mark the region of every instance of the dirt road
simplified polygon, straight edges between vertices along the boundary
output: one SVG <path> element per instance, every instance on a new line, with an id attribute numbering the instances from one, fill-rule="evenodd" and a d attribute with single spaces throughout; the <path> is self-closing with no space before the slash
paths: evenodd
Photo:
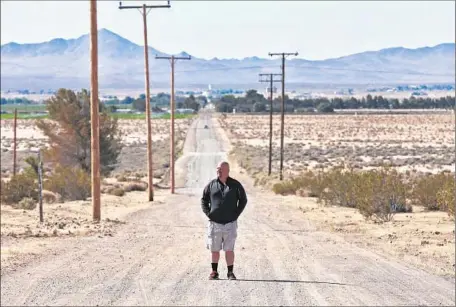
<path id="1" fill-rule="evenodd" d="M 205 305 L 209 306 L 252 305 L 272 306 L 287 305 L 364 305 L 455 305 L 454 282 L 405 266 L 349 244 L 336 235 L 316 231 L 301 212 L 290 210 L 282 204 L 280 197 L 257 191 L 247 179 L 243 181 L 250 201 L 239 221 L 239 237 L 236 248 L 235 272 L 239 280 L 227 281 L 224 258 L 219 266 L 223 281 L 211 281 L 207 279 L 210 269 L 210 256 L 205 247 L 205 227 L 207 222 L 200 208 L 200 194 L 207 181 L 214 176 L 216 163 L 226 157 L 227 146 L 216 127 L 216 121 L 208 115 L 202 115 L 190 129 L 183 156 L 177 166 L 187 168 L 187 185 L 164 202 L 132 215 L 113 237 L 89 237 L 66 241 L 64 251 L 35 261 L 22 268 L 2 274 L 1 287 L 1 305 L 121 305 L 125 306 L 142 305 Z M 242 174 L 234 172 L 233 177 L 243 178 Z"/>

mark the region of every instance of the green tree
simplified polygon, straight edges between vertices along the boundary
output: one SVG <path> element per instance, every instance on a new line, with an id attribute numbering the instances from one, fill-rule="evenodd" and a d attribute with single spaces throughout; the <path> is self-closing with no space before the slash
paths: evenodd
<path id="1" fill-rule="evenodd" d="M 330 113 L 334 112 L 334 109 L 330 103 L 326 102 L 321 102 L 317 107 L 317 111 L 320 113 Z"/>
<path id="2" fill-rule="evenodd" d="M 197 99 L 196 99 L 199 104 L 203 107 L 205 107 L 206 106 L 208 102 L 206 97 L 204 96 L 198 96 Z"/>
<path id="3" fill-rule="evenodd" d="M 145 112 L 146 110 L 146 106 L 145 99 L 142 99 L 138 98 L 140 99 L 135 99 L 132 104 L 133 109 L 134 109 L 141 112 Z"/>
<path id="4" fill-rule="evenodd" d="M 254 102 L 253 108 L 253 112 L 262 112 L 266 111 L 266 104 L 262 102 L 256 102 L 255 104 Z"/>
<path id="5" fill-rule="evenodd" d="M 70 167 L 77 166 L 89 174 L 91 167 L 91 130 L 90 107 L 90 93 L 86 90 L 76 93 L 71 90 L 65 89 L 59 89 L 55 96 L 46 101 L 46 108 L 49 113 L 49 118 L 53 121 L 36 120 L 37 127 L 49 138 L 51 146 L 46 152 L 46 158 L 53 162 Z M 100 155 L 100 167 L 102 175 L 108 175 L 115 167 L 122 147 L 121 140 L 121 132 L 119 128 L 117 119 L 110 117 L 106 108 L 100 103 L 99 129 Z"/>
<path id="6" fill-rule="evenodd" d="M 127 96 L 122 100 L 119 102 L 122 104 L 132 104 L 134 100 L 132 97 L 128 96 Z"/>

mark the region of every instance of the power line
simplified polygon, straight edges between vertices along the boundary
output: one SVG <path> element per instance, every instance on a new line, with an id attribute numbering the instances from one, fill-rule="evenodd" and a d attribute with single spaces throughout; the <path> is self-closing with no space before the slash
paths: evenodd
<path id="1" fill-rule="evenodd" d="M 167 5 L 156 5 L 152 6 L 144 4 L 141 6 L 122 6 L 122 2 L 119 2 L 119 9 L 138 9 L 141 13 L 143 18 L 144 46 L 145 70 L 145 80 L 146 102 L 145 101 L 146 109 L 147 135 L 147 150 L 148 172 L 148 197 L 149 201 L 153 201 L 154 197 L 153 188 L 153 171 L 152 148 L 151 114 L 150 99 L 149 70 L 148 46 L 147 35 L 147 16 L 151 9 L 156 8 L 170 8 L 170 1 L 168 1 Z"/>
<path id="2" fill-rule="evenodd" d="M 174 121 L 175 100 L 174 91 L 174 76 L 175 64 L 177 60 L 191 60 L 190 56 L 186 57 L 164 56 L 156 56 L 155 59 L 165 59 L 170 60 L 171 66 L 171 94 L 170 109 L 171 113 L 170 134 L 170 184 L 171 194 L 174 194 L 175 190 L 175 151 L 174 130 L 175 132 Z"/>
<path id="3" fill-rule="evenodd" d="M 281 64 L 282 73 L 282 77 L 281 79 L 282 83 L 281 116 L 281 136 L 280 157 L 280 175 L 279 179 L 283 181 L 283 160 L 284 138 L 284 124 L 285 102 L 285 58 L 288 56 L 297 56 L 298 54 L 297 52 L 293 53 L 288 53 L 282 52 L 284 53 L 269 53 L 269 56 L 281 56 L 282 60 L 282 66 Z"/>

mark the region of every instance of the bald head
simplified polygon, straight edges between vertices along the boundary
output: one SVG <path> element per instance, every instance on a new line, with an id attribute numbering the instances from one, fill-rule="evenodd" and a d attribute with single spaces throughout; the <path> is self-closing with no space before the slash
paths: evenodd
<path id="1" fill-rule="evenodd" d="M 225 182 L 229 175 L 230 167 L 229 168 L 229 163 L 225 161 L 221 161 L 217 166 L 217 174 L 219 179 L 223 182 Z"/>

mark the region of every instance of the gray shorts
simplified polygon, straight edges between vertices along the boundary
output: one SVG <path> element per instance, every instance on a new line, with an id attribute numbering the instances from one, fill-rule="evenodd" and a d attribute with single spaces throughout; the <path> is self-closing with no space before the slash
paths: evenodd
<path id="1" fill-rule="evenodd" d="M 237 220 L 230 223 L 224 224 L 220 224 L 210 221 L 209 220 L 207 231 L 207 248 L 213 252 L 217 252 L 223 249 L 225 251 L 234 251 L 235 242 L 237 237 Z"/>

